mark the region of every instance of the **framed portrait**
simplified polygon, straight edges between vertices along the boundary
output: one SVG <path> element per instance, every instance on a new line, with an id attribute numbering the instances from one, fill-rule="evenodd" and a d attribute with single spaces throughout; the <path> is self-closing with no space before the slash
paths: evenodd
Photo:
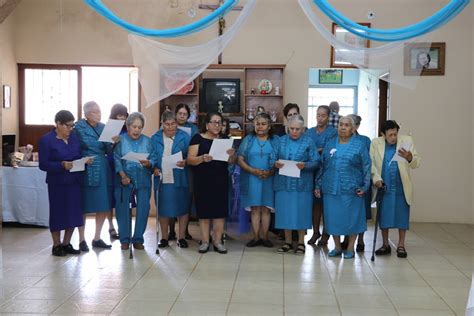
<path id="1" fill-rule="evenodd" d="M 342 84 L 343 76 L 343 70 L 341 69 L 320 69 L 319 72 L 319 84 Z"/>
<path id="2" fill-rule="evenodd" d="M 445 62 L 446 44 L 443 42 L 434 42 L 432 43 L 415 43 L 405 44 L 404 51 L 404 74 L 408 76 L 416 76 L 445 75 Z"/>
<path id="3" fill-rule="evenodd" d="M 3 108 L 11 108 L 11 87 L 8 85 L 3 85 Z"/>
<path id="4" fill-rule="evenodd" d="M 332 23 L 332 32 L 338 40 L 342 41 L 352 46 L 363 48 L 370 48 L 370 40 L 364 38 L 353 34 L 348 31 L 335 23 Z M 331 48 L 331 55 L 330 68 L 358 68 L 350 62 L 345 61 L 342 57 L 340 53 L 343 50 L 339 49 L 335 49 L 332 45 Z M 368 23 L 357 23 L 370 28 L 372 24 Z"/>

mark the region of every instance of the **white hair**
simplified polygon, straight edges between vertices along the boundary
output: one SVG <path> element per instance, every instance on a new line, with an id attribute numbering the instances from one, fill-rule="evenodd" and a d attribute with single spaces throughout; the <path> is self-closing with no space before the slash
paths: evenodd
<path id="1" fill-rule="evenodd" d="M 301 125 L 302 126 L 304 126 L 304 120 L 303 116 L 302 116 L 298 114 L 299 115 L 295 115 L 291 117 L 288 121 L 288 125 L 291 125 L 293 123 L 297 123 Z"/>
<path id="2" fill-rule="evenodd" d="M 355 129 L 356 125 L 354 119 L 349 115 L 345 116 L 344 116 L 340 118 L 339 122 L 341 122 L 343 120 L 349 120 L 353 129 L 354 127 Z"/>
<path id="3" fill-rule="evenodd" d="M 95 107 L 96 107 L 100 109 L 98 104 L 94 101 L 88 101 L 90 102 L 86 102 L 83 106 L 83 112 L 86 117 Z"/>
<path id="4" fill-rule="evenodd" d="M 126 122 L 126 126 L 130 126 L 136 119 L 140 119 L 142 123 L 142 127 L 146 126 L 145 125 L 145 117 L 142 113 L 138 112 L 133 112 L 127 117 Z"/>

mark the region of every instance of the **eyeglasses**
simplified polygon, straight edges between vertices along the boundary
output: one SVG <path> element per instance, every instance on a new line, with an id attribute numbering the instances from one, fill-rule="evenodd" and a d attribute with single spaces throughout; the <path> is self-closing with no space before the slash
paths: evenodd
<path id="1" fill-rule="evenodd" d="M 73 129 L 75 126 L 75 124 L 71 124 L 61 123 L 62 125 L 69 129 Z"/>
<path id="2" fill-rule="evenodd" d="M 296 112 L 295 112 L 294 113 L 290 113 L 286 116 L 289 117 L 295 116 L 300 114 Z"/>
<path id="3" fill-rule="evenodd" d="M 218 125 L 216 126 L 222 125 L 222 122 L 220 121 L 210 121 L 209 124 Z"/>

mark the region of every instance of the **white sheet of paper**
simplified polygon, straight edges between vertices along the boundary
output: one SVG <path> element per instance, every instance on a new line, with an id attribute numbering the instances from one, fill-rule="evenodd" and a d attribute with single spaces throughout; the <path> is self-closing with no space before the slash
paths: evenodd
<path id="1" fill-rule="evenodd" d="M 166 171 L 164 170 L 175 169 L 184 169 L 183 167 L 179 167 L 175 164 L 178 162 L 183 160 L 183 156 L 181 151 L 177 153 L 170 156 L 164 157 L 162 159 L 162 168 L 164 173 Z"/>
<path id="2" fill-rule="evenodd" d="M 234 139 L 214 139 L 211 146 L 209 154 L 213 157 L 213 160 L 223 161 L 227 162 L 229 158 L 229 155 L 227 154 L 227 150 L 231 149 L 233 144 Z"/>
<path id="3" fill-rule="evenodd" d="M 297 161 L 283 160 L 279 160 L 279 162 L 283 163 L 283 167 L 279 169 L 279 174 L 282 175 L 290 177 L 300 178 L 300 174 L 301 170 L 296 166 L 298 162 Z"/>
<path id="4" fill-rule="evenodd" d="M 104 142 L 111 142 L 113 143 L 112 137 L 119 135 L 125 121 L 123 120 L 119 120 L 109 119 L 102 132 L 99 138 L 99 141 Z"/>
<path id="5" fill-rule="evenodd" d="M 136 153 L 132 151 L 124 155 L 121 159 L 132 161 L 139 163 L 141 161 L 139 160 L 144 160 L 148 158 L 149 154 L 150 153 Z"/>
<path id="6" fill-rule="evenodd" d="M 84 171 L 86 162 L 91 158 L 93 158 L 96 156 L 87 156 L 89 157 L 85 157 L 72 161 L 73 165 L 73 167 L 68 171 L 72 172 L 75 172 Z"/>
<path id="7" fill-rule="evenodd" d="M 404 158 L 399 155 L 397 149 L 397 151 L 394 155 L 391 161 L 395 161 L 408 163 L 408 161 Z M 401 143 L 399 149 L 406 149 L 404 150 L 409 151 L 411 147 L 411 143 L 407 142 L 409 143 Z"/>
<path id="8" fill-rule="evenodd" d="M 177 128 L 185 132 L 190 136 L 191 136 L 192 129 L 189 127 L 182 127 L 180 126 Z"/>

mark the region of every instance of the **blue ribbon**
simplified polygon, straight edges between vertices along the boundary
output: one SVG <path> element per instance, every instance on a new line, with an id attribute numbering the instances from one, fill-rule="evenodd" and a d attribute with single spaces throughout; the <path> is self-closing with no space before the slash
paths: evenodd
<path id="1" fill-rule="evenodd" d="M 325 0 L 313 0 L 316 6 L 333 21 L 348 31 L 356 35 L 367 39 L 387 42 L 400 41 L 416 37 L 432 31 L 442 26 L 447 23 L 461 12 L 470 2 L 470 0 L 452 0 L 443 8 L 431 16 L 417 23 L 408 26 L 395 29 L 372 29 L 354 22 L 342 14 L 340 13 Z"/>
<path id="2" fill-rule="evenodd" d="M 113 23 L 133 33 L 146 36 L 161 37 L 167 37 L 167 38 L 187 35 L 196 32 L 205 28 L 217 21 L 222 16 L 226 15 L 240 0 L 225 0 L 223 4 L 210 14 L 201 19 L 189 24 L 174 28 L 160 30 L 158 29 L 149 29 L 134 25 L 120 18 L 116 15 L 103 4 L 101 0 L 84 0 L 86 3 L 101 15 Z"/>

